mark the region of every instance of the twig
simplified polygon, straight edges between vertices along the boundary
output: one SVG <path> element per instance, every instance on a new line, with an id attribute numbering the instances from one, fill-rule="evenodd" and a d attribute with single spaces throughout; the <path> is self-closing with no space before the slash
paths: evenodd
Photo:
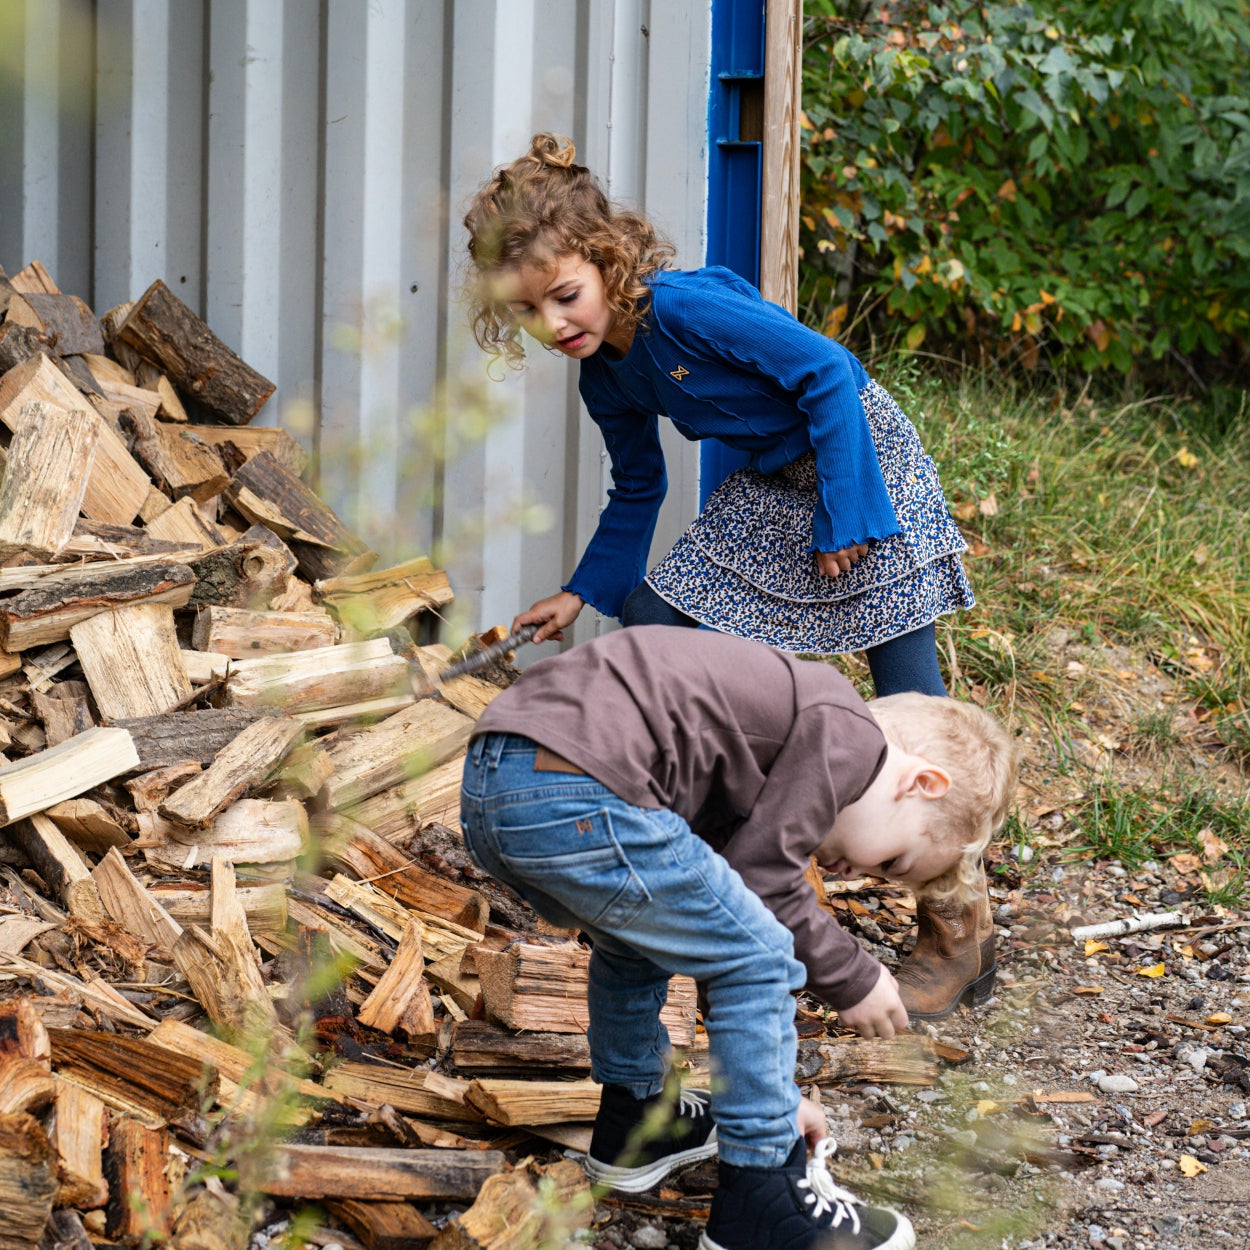
<path id="1" fill-rule="evenodd" d="M 1138 932 L 1162 928 L 1187 927 L 1190 922 L 1190 917 L 1184 913 L 1153 913 L 1097 924 L 1076 927 L 1070 930 L 1071 937 L 1076 942 L 1096 938 L 1120 936 Z"/>

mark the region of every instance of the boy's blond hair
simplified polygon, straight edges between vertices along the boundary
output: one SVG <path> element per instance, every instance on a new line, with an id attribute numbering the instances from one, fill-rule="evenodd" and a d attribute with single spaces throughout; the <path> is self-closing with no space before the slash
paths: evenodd
<path id="1" fill-rule="evenodd" d="M 992 838 L 1004 825 L 1015 794 L 1019 753 L 1014 739 L 996 717 L 976 705 L 951 698 L 905 692 L 870 701 L 868 705 L 889 744 L 941 766 L 950 774 L 952 785 L 945 795 L 931 804 L 932 820 L 927 833 L 940 844 L 959 843 L 963 853 L 952 868 L 916 891 L 928 897 L 946 897 L 972 903 L 983 892 L 980 858 Z"/>

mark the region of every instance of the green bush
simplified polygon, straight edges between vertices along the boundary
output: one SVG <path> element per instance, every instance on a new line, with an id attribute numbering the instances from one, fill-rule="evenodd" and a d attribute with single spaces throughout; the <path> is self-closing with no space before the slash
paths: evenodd
<path id="1" fill-rule="evenodd" d="M 804 81 L 801 305 L 809 322 L 833 335 L 906 326 L 905 344 L 983 362 L 1012 358 L 1030 369 L 1042 362 L 1084 370 L 1182 367 L 1194 378 L 1244 368 L 1250 325 L 1250 4 L 1237 0 L 1043 0 L 1029 5 L 807 0 Z"/>

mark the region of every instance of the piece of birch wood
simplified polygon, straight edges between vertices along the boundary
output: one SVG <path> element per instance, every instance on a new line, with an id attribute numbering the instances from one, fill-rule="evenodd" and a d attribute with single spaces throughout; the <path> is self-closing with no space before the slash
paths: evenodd
<path id="1" fill-rule="evenodd" d="M 267 716 L 250 724 L 216 756 L 209 768 L 182 785 L 160 804 L 158 810 L 166 818 L 192 829 L 205 828 L 232 803 L 254 786 L 264 782 L 303 734 L 303 727 L 297 722 L 282 716 Z"/>
<path id="2" fill-rule="evenodd" d="M 115 727 L 98 727 L 56 746 L 0 768 L 0 826 L 8 825 L 21 818 L 42 811 L 56 803 L 72 798 L 135 767 L 138 760 L 129 732 Z"/>
<path id="3" fill-rule="evenodd" d="M 126 605 L 73 624 L 69 633 L 98 709 L 109 721 L 165 714 L 188 698 L 192 690 L 178 646 L 172 608 L 166 604 L 147 603 Z"/>
<path id="4" fill-rule="evenodd" d="M 0 483 L 0 547 L 20 547 L 45 560 L 59 553 L 72 536 L 94 459 L 100 428 L 98 419 L 85 412 L 61 409 L 36 401 L 23 407 L 8 451 L 3 479 Z"/>
<path id="5" fill-rule="evenodd" d="M 1073 927 L 1070 931 L 1071 937 L 1077 942 L 1105 937 L 1122 936 L 1133 933 L 1161 928 L 1186 927 L 1190 924 L 1190 917 L 1183 913 L 1166 912 L 1168 913 L 1149 913 L 1104 923 Z"/>

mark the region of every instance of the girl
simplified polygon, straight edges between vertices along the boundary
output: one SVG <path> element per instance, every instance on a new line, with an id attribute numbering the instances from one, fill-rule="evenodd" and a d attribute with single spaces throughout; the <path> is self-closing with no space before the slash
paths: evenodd
<path id="1" fill-rule="evenodd" d="M 465 218 L 473 267 L 473 329 L 482 348 L 520 367 L 522 328 L 545 346 L 580 362 L 580 395 L 608 445 L 614 485 L 594 535 L 564 588 L 519 615 L 512 625 L 540 624 L 534 640 L 559 639 L 586 603 L 626 624 L 704 625 L 791 652 L 826 656 L 864 649 L 877 693 L 946 694 L 937 658 L 934 620 L 974 602 L 959 556 L 966 545 L 948 513 L 935 468 L 907 417 L 846 348 L 803 325 L 727 268 L 679 271 L 666 267 L 675 252 L 640 214 L 612 205 L 566 138 L 539 133 L 525 155 L 501 169 L 475 197 Z M 978 901 L 922 899 L 918 945 L 898 976 L 907 1010 L 922 1019 L 946 1015 L 964 995 L 987 998 L 994 982 L 993 927 L 984 888 Z M 750 455 L 752 466 L 728 477 L 666 557 L 648 575 L 645 564 L 667 483 L 656 414 L 666 415 L 689 440 L 713 437 Z"/>

